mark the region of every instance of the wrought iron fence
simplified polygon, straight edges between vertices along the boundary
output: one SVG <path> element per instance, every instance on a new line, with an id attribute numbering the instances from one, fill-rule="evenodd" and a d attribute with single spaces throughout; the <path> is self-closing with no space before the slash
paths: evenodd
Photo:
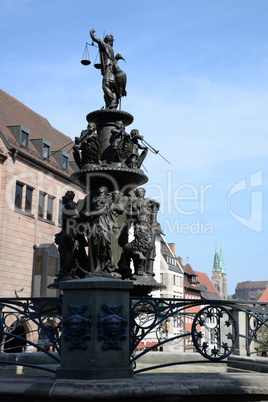
<path id="1" fill-rule="evenodd" d="M 131 297 L 130 302 L 129 322 L 130 326 L 130 361 L 134 368 L 138 359 L 150 351 L 157 350 L 165 350 L 165 345 L 169 345 L 170 349 L 179 354 L 190 350 L 198 353 L 209 362 L 223 362 L 233 353 L 239 354 L 239 350 L 243 349 L 249 355 L 253 353 L 266 353 L 268 349 L 268 303 L 226 301 L 152 298 L 137 298 Z M 60 364 L 62 328 L 62 297 L 57 298 L 26 298 L 0 299 L 0 366 L 15 365 L 30 367 L 35 367 L 54 373 L 55 369 L 45 364 L 34 363 L 33 353 L 27 360 L 21 357 L 24 352 L 39 352 L 48 357 L 50 362 Z M 13 355 L 20 356 L 21 358 L 11 360 Z M 183 364 L 179 361 L 168 365 Z M 136 370 L 137 373 L 151 368 Z"/>
<path id="2" fill-rule="evenodd" d="M 235 352 L 239 355 L 239 349 L 244 348 L 247 354 L 257 353 L 259 348 L 263 347 L 263 354 L 268 348 L 268 304 L 264 303 L 239 302 L 231 301 L 177 299 L 150 298 L 131 298 L 130 303 L 131 318 L 130 339 L 131 362 L 135 368 L 137 360 L 150 351 L 155 350 L 162 350 L 165 344 L 172 344 L 174 351 L 186 351 L 190 349 L 198 353 L 211 362 L 220 362 Z M 264 329 L 262 340 L 259 334 L 261 328 Z M 167 366 L 169 364 L 162 364 L 153 368 Z M 141 372 L 152 368 L 152 367 L 136 371 Z M 180 361 L 171 365 L 181 364 Z"/>
<path id="3" fill-rule="evenodd" d="M 49 362 L 60 363 L 60 351 L 62 327 L 62 298 L 35 298 L 17 299 L 0 299 L 0 348 L 1 355 L 0 362 L 0 366 L 17 365 L 28 367 L 35 367 L 52 372 L 55 371 L 33 358 L 23 358 L 21 354 L 27 352 L 41 352 L 52 359 Z M 16 357 L 12 360 L 12 355 Z M 36 361 L 35 364 L 30 361 Z"/>

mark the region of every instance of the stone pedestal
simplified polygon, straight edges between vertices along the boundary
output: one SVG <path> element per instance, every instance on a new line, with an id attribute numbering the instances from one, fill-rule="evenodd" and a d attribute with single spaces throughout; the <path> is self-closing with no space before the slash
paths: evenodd
<path id="1" fill-rule="evenodd" d="M 85 279 L 62 282 L 59 288 L 63 290 L 63 334 L 61 354 L 61 367 L 57 370 L 56 378 L 75 379 L 93 379 L 126 378 L 132 377 L 133 371 L 129 364 L 129 292 L 133 286 L 132 282 L 103 277 L 93 277 Z"/>

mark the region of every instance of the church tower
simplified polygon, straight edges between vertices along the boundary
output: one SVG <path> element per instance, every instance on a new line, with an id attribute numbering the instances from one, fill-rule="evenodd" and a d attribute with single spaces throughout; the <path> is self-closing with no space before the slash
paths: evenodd
<path id="1" fill-rule="evenodd" d="M 212 276 L 211 280 L 216 289 L 222 298 L 226 300 L 227 298 L 227 281 L 226 274 L 223 257 L 222 249 L 220 246 L 220 255 L 218 252 L 218 248 L 216 243 L 216 245 L 213 267 L 212 272 Z"/>

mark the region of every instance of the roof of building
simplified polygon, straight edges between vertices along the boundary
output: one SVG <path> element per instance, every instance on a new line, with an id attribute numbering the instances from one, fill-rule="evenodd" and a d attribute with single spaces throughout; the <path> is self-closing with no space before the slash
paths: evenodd
<path id="1" fill-rule="evenodd" d="M 220 247 L 220 251 L 219 262 L 220 269 L 222 273 L 226 273 L 225 268 L 224 262 L 223 258 L 222 247 Z"/>
<path id="2" fill-rule="evenodd" d="M 268 289 L 267 287 L 261 296 L 258 300 L 258 302 L 263 302 L 267 303 L 268 301 Z"/>
<path id="3" fill-rule="evenodd" d="M 219 258 L 217 246 L 217 243 L 216 245 L 214 257 L 213 267 L 212 271 L 220 271 Z"/>
<path id="4" fill-rule="evenodd" d="M 205 299 L 219 300 L 223 300 L 207 275 L 206 273 L 195 271 L 195 272 L 197 276 L 197 282 L 199 283 L 199 287 L 201 287 L 202 291 L 202 297 L 207 298 Z"/>
<path id="5" fill-rule="evenodd" d="M 53 153 L 55 151 L 62 150 L 70 155 L 69 156 L 69 161 L 74 161 L 72 152 L 69 154 L 70 150 L 72 149 L 73 143 L 72 139 L 51 126 L 47 119 L 38 114 L 16 99 L 0 89 L 0 134 L 4 142 L 8 149 L 16 148 L 22 154 L 35 159 L 35 160 L 43 163 L 48 169 L 50 168 L 68 176 L 74 171 L 70 165 L 67 173 L 58 162 Z M 30 140 L 38 139 L 44 139 L 51 143 L 51 155 L 49 160 L 44 159 L 40 153 L 37 150 L 31 141 L 29 141 L 29 149 L 23 148 L 7 126 L 23 126 L 30 130 Z"/>
<path id="6" fill-rule="evenodd" d="M 202 290 L 200 286 L 199 288 L 199 286 L 195 284 L 191 284 L 187 282 L 184 283 L 184 288 L 188 290 L 188 291 L 190 290 L 191 292 L 195 292 L 201 294 Z"/>
<path id="7" fill-rule="evenodd" d="M 201 289 L 196 281 L 196 276 L 197 276 L 196 272 L 192 269 L 191 265 L 187 261 L 187 263 L 184 267 L 182 264 L 182 268 L 184 272 L 184 284 L 185 290 L 196 292 L 200 294 L 201 294 L 202 289 Z"/>
<path id="8" fill-rule="evenodd" d="M 247 281 L 241 282 L 237 284 L 235 289 L 237 290 L 244 289 L 264 289 L 268 286 L 268 280 L 264 281 Z"/>
<path id="9" fill-rule="evenodd" d="M 218 248 L 216 243 L 214 258 L 213 267 L 212 271 L 215 272 L 215 271 L 220 272 L 224 274 L 226 273 L 225 268 L 224 262 L 223 258 L 222 247 L 220 247 L 220 255 L 218 252 Z"/>
<path id="10" fill-rule="evenodd" d="M 194 271 L 189 263 L 188 263 L 184 266 L 182 266 L 184 273 L 188 274 L 186 275 L 196 276 L 196 272 Z"/>
<path id="11" fill-rule="evenodd" d="M 169 264 L 168 263 L 169 267 L 169 270 L 174 272 L 182 274 L 182 271 L 179 265 L 176 267 L 177 266 L 173 266 Z"/>
<path id="12" fill-rule="evenodd" d="M 181 264 L 180 263 L 173 252 L 173 251 L 168 243 L 167 243 L 162 235 L 163 234 L 160 234 L 161 248 L 161 253 L 164 259 L 168 266 L 168 269 L 174 272 L 180 273 L 181 274 L 183 273 Z"/>

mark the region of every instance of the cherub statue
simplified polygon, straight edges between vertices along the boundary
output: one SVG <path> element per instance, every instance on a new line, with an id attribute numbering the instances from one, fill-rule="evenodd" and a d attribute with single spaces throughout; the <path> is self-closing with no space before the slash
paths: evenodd
<path id="1" fill-rule="evenodd" d="M 91 122 L 87 125 L 87 129 L 82 131 L 80 137 L 75 139 L 75 144 L 73 148 L 73 155 L 77 165 L 80 169 L 87 164 L 99 164 L 99 146 L 98 135 L 96 132 L 96 127 L 95 123 Z"/>
<path id="2" fill-rule="evenodd" d="M 143 141 L 143 136 L 139 135 L 139 130 L 135 129 L 132 129 L 130 133 L 131 153 L 128 157 L 126 161 L 126 165 L 131 168 L 140 168 L 142 164 L 148 153 L 148 147 L 140 145 L 139 140 Z M 139 154 L 139 149 L 143 150 L 142 151 L 141 154 Z"/>

